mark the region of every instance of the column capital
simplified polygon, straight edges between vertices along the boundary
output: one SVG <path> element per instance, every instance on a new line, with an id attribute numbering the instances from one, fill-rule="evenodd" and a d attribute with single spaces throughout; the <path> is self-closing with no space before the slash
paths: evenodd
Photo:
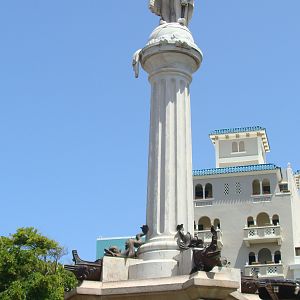
<path id="1" fill-rule="evenodd" d="M 181 74 L 187 76 L 191 81 L 191 77 L 194 72 L 197 71 L 201 64 L 202 60 L 202 53 L 197 49 L 190 47 L 185 47 L 179 44 L 171 43 L 153 44 L 147 46 L 141 50 L 140 59 L 141 64 L 144 70 L 148 73 L 150 78 L 155 75 L 159 73 L 176 73 L 177 75 Z"/>

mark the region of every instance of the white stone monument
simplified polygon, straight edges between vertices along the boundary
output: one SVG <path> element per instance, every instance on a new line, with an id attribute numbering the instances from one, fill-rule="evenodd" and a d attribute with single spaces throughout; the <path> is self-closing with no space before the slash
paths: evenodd
<path id="1" fill-rule="evenodd" d="M 189 30 L 185 25 L 187 21 L 176 14 L 176 19 L 170 19 L 174 22 L 168 23 L 162 18 L 160 26 L 153 31 L 146 46 L 134 55 L 134 65 L 137 76 L 139 62 L 148 74 L 151 87 L 151 109 L 148 171 L 147 214 L 147 224 L 150 230 L 147 236 L 147 242 L 139 250 L 139 257 L 144 262 L 129 269 L 131 278 L 147 278 L 173 276 L 179 274 L 177 257 L 179 253 L 176 237 L 176 228 L 177 224 L 183 224 L 186 230 L 193 234 L 192 148 L 191 141 L 190 94 L 190 84 L 192 80 L 192 75 L 200 66 L 202 59 L 202 53 L 195 43 Z M 191 18 L 191 11 L 192 3 L 183 6 L 180 1 L 150 1 L 150 8 L 157 13 L 161 12 L 161 16 L 168 15 L 167 11 L 179 11 Z M 178 7 L 170 7 L 171 2 Z M 162 3 L 169 3 L 169 7 L 165 5 Z"/>
<path id="2" fill-rule="evenodd" d="M 149 230 L 145 244 L 138 249 L 138 259 L 108 257 L 104 257 L 103 262 L 102 278 L 100 282 L 84 281 L 82 285 L 65 298 L 74 300 L 87 299 L 167 299 L 247 299 L 237 292 L 240 285 L 240 270 L 228 268 L 215 268 L 210 272 L 197 272 L 191 275 L 192 265 L 192 250 L 180 251 L 177 242 L 177 224 L 184 224 L 185 230 L 193 234 L 192 152 L 191 141 L 190 96 L 190 84 L 192 80 L 192 75 L 200 66 L 202 59 L 202 53 L 195 43 L 187 26 L 192 17 L 194 6 L 194 0 L 150 0 L 149 7 L 151 11 L 161 17 L 160 24 L 152 33 L 146 46 L 135 53 L 133 62 L 136 78 L 139 73 L 139 64 L 148 73 L 151 86 L 151 107 L 148 176 L 147 211 L 147 223 Z"/>

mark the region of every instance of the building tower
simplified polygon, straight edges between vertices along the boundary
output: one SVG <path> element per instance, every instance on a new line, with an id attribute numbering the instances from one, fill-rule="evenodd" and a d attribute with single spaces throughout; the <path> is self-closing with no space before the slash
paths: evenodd
<path id="1" fill-rule="evenodd" d="M 216 168 L 222 167 L 239 166 L 261 164 L 266 164 L 266 153 L 270 151 L 270 148 L 266 131 L 265 129 L 259 126 L 255 126 L 253 127 L 248 127 L 229 129 L 224 129 L 216 130 L 210 133 L 210 138 L 215 147 L 216 161 Z"/>

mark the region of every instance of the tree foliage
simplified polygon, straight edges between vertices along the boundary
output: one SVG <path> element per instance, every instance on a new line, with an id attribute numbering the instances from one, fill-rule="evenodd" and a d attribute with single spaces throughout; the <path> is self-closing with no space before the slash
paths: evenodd
<path id="1" fill-rule="evenodd" d="M 64 298 L 64 292 L 73 289 L 77 283 L 75 276 L 71 273 L 63 269 L 62 265 L 59 263 L 59 259 L 65 254 L 63 249 L 57 242 L 42 235 L 35 229 L 31 227 L 29 228 L 21 228 L 15 233 L 7 237 L 0 237 L 0 300 L 60 300 Z"/>

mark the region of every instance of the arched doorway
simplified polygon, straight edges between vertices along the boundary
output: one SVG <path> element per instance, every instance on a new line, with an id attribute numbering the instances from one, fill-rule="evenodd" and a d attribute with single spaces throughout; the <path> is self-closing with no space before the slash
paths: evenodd
<path id="1" fill-rule="evenodd" d="M 205 217 L 201 217 L 199 220 L 198 225 L 198 230 L 207 230 L 211 228 L 211 222 L 210 218 L 206 217 L 208 216 L 203 216 Z"/>
<path id="2" fill-rule="evenodd" d="M 270 225 L 270 219 L 268 214 L 263 212 L 259 214 L 258 213 L 257 220 L 257 226 L 263 226 Z"/>
<path id="3" fill-rule="evenodd" d="M 270 250 L 266 248 L 261 249 L 258 253 L 258 261 L 260 264 L 264 264 L 271 263 L 272 261 L 272 255 Z"/>

